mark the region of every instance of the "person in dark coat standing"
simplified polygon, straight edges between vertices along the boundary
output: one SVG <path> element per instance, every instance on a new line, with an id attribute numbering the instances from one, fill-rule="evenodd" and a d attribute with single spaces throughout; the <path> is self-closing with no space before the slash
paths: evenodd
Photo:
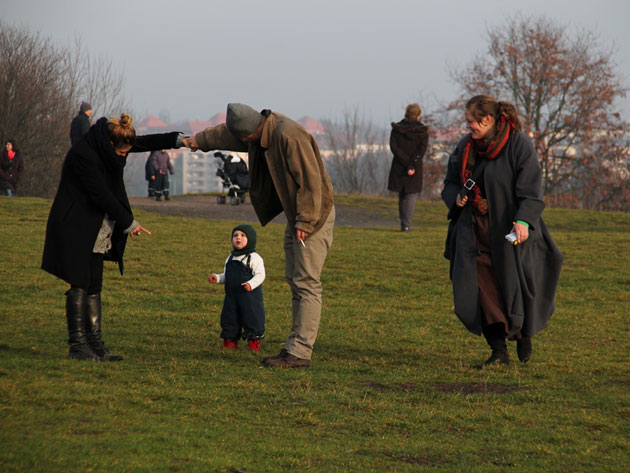
<path id="1" fill-rule="evenodd" d="M 7 140 L 5 147 L 0 157 L 0 189 L 5 195 L 10 197 L 16 194 L 19 181 L 21 180 L 24 170 L 24 165 L 22 156 L 14 140 Z"/>
<path id="2" fill-rule="evenodd" d="M 388 190 L 398 193 L 399 213 L 401 225 L 401 231 L 406 232 L 410 231 L 415 206 L 416 194 L 421 192 L 423 180 L 423 159 L 428 143 L 428 128 L 420 122 L 422 108 L 417 104 L 408 104 L 404 119 L 397 123 L 391 123 L 392 129 L 390 136 L 390 149 L 394 155 L 388 179 Z"/>
<path id="3" fill-rule="evenodd" d="M 152 153 L 150 153 L 145 163 L 145 179 L 148 183 L 148 198 L 155 197 L 155 192 L 156 174 L 153 165 Z"/>
<path id="4" fill-rule="evenodd" d="M 79 112 L 74 118 L 71 123 L 70 136 L 71 144 L 74 145 L 87 133 L 90 127 L 90 116 L 92 113 L 92 106 L 86 102 L 82 102 L 80 106 Z"/>
<path id="5" fill-rule="evenodd" d="M 453 288 L 455 312 L 467 329 L 478 335 L 483 333 L 492 351 L 491 357 L 477 367 L 510 363 L 505 339 L 516 340 L 518 357 L 524 363 L 530 359 L 532 351 L 531 338 L 545 328 L 555 308 L 554 300 L 563 258 L 541 216 L 543 208 L 541 169 L 536 151 L 529 137 L 521 131 L 521 124 L 513 104 L 498 101 L 491 97 L 480 95 L 468 100 L 465 117 L 470 133 L 461 140 L 449 159 L 442 197 L 448 207 L 460 211 L 445 255 L 450 261 L 450 274 Z M 468 180 L 474 176 L 476 166 L 487 160 L 481 176 L 476 178 L 474 184 Z M 515 243 L 508 241 L 506 235 L 514 233 Z M 465 182 L 470 189 L 467 194 L 462 190 Z"/>
<path id="6" fill-rule="evenodd" d="M 123 181 L 123 173 L 128 153 L 175 147 L 181 145 L 182 136 L 176 132 L 136 137 L 131 117 L 123 113 L 120 118 L 100 118 L 82 139 L 68 151 L 63 164 L 60 183 L 48 218 L 42 263 L 42 269 L 67 282 L 71 287 L 66 293 L 66 314 L 69 338 L 69 358 L 104 361 L 117 361 L 123 357 L 111 354 L 101 339 L 101 292 L 104 260 L 112 260 L 118 263 L 121 274 L 123 273 L 123 255 L 128 235 L 135 237 L 142 233 L 151 234 L 134 219 Z"/>
<path id="7" fill-rule="evenodd" d="M 153 151 L 150 157 L 155 174 L 154 192 L 156 200 L 160 201 L 163 195 L 166 200 L 170 200 L 169 191 L 169 174 L 174 175 L 174 170 L 169 155 L 163 150 Z"/>

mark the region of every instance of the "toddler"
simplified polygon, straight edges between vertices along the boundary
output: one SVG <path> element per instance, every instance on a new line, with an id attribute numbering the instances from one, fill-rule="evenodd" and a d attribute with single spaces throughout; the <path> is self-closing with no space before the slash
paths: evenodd
<path id="1" fill-rule="evenodd" d="M 260 351 L 260 340 L 264 339 L 265 329 L 265 312 L 261 285 L 265 278 L 265 271 L 263 259 L 255 252 L 256 240 L 256 233 L 253 227 L 247 224 L 240 224 L 233 229 L 231 241 L 233 249 L 225 263 L 224 272 L 220 274 L 210 274 L 208 278 L 210 283 L 225 284 L 225 294 L 224 303 L 221 315 L 221 337 L 224 341 L 223 347 L 227 349 L 236 349 L 240 338 L 248 341 L 250 351 Z"/>

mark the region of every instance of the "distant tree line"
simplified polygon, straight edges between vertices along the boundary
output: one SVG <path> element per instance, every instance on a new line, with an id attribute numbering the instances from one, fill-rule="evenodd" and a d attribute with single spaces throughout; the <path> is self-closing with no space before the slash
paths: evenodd
<path id="1" fill-rule="evenodd" d="M 113 111 L 127 110 L 123 95 L 123 76 L 115 71 L 110 60 L 104 57 L 93 57 L 86 53 L 77 39 L 72 47 L 60 48 L 47 39 L 22 27 L 11 26 L 0 22 L 0 140 L 3 145 L 8 138 L 15 140 L 25 159 L 26 170 L 20 188 L 20 195 L 52 196 L 56 190 L 63 158 L 70 147 L 69 130 L 71 120 L 78 111 L 81 101 L 87 101 L 92 104 L 96 113 L 109 114 Z"/>

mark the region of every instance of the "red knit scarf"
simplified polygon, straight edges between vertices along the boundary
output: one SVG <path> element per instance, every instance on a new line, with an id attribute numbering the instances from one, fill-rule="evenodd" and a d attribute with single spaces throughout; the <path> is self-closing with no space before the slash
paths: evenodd
<path id="1" fill-rule="evenodd" d="M 495 134 L 486 145 L 482 140 L 475 140 L 470 137 L 467 142 L 462 155 L 461 169 L 462 183 L 464 183 L 472 176 L 476 160 L 479 158 L 484 159 L 495 159 L 502 150 L 515 129 L 513 123 L 501 116 L 497 124 Z M 488 206 L 487 199 L 483 197 L 480 187 L 474 184 L 473 189 L 474 194 L 471 199 L 471 204 L 475 208 L 484 216 L 488 211 Z"/>

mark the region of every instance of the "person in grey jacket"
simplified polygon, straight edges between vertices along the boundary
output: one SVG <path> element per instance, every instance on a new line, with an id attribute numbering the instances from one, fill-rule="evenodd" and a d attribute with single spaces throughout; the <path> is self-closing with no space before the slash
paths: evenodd
<path id="1" fill-rule="evenodd" d="M 158 150 L 151 153 L 150 158 L 155 173 L 154 192 L 157 201 L 161 200 L 162 196 L 164 196 L 165 200 L 170 200 L 169 191 L 169 179 L 168 174 L 174 175 L 174 170 L 168 153 L 163 150 Z"/>
<path id="2" fill-rule="evenodd" d="M 531 338 L 545 328 L 555 308 L 554 300 L 563 258 L 541 216 L 544 208 L 541 169 L 535 149 L 529 137 L 521 131 L 521 124 L 514 105 L 480 94 L 467 101 L 465 118 L 470 133 L 462 139 L 449 159 L 442 197 L 448 208 L 459 214 L 448 242 L 446 256 L 450 261 L 450 273 L 453 289 L 455 312 L 467 329 L 478 335 L 483 333 L 492 351 L 491 357 L 477 367 L 510 363 L 505 339 L 516 340 L 518 357 L 523 362 L 528 362 L 532 352 Z M 475 168 L 486 160 L 481 177 L 475 176 Z M 506 234 L 513 234 L 515 242 L 506 240 Z M 466 193 L 463 189 L 465 183 L 470 190 Z"/>

